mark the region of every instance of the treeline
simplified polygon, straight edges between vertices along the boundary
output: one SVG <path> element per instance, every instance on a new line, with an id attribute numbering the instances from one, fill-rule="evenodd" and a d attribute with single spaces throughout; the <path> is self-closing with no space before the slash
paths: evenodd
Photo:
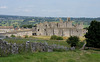
<path id="1" fill-rule="evenodd" d="M 32 25 L 32 26 L 38 23 L 48 21 L 49 22 L 53 22 L 51 21 L 55 22 L 59 22 L 59 17 L 38 17 L 26 16 L 16 16 L 4 15 L 0 15 L 0 26 L 14 26 L 15 27 L 20 26 L 20 27 L 24 25 Z M 83 22 L 86 28 L 87 27 L 93 19 L 94 20 L 100 21 L 100 17 L 98 18 L 72 18 L 71 16 L 71 20 L 73 21 L 73 25 L 74 24 L 78 23 Z M 62 20 L 66 21 L 67 19 L 67 17 L 60 17 Z"/>

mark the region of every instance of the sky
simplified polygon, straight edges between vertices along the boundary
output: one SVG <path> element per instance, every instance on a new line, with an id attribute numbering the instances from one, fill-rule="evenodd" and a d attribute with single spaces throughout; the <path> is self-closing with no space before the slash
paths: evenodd
<path id="1" fill-rule="evenodd" d="M 27 16 L 33 16 L 48 17 L 100 17 L 100 0 L 0 0 L 0 15 L 12 15 Z"/>

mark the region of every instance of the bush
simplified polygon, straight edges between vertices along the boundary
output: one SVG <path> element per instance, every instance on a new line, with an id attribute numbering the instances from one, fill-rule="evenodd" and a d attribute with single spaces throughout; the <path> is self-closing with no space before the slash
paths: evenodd
<path id="1" fill-rule="evenodd" d="M 12 34 L 10 37 L 16 37 L 16 36 Z"/>
<path id="2" fill-rule="evenodd" d="M 56 40 L 57 38 L 57 36 L 56 35 L 52 35 L 50 39 L 52 40 Z"/>
<path id="3" fill-rule="evenodd" d="M 17 38 L 21 38 L 21 36 L 17 36 Z"/>
<path id="4" fill-rule="evenodd" d="M 7 35 L 6 38 L 9 38 Z"/>
<path id="5" fill-rule="evenodd" d="M 63 37 L 57 37 L 56 41 L 57 40 L 63 40 Z"/>
<path id="6" fill-rule="evenodd" d="M 70 37 L 65 41 L 69 44 L 70 44 L 71 47 L 76 46 L 78 46 L 79 40 L 80 42 L 79 37 L 75 36 L 72 36 Z"/>
<path id="7" fill-rule="evenodd" d="M 50 39 L 53 40 L 63 40 L 63 37 L 58 36 L 54 35 L 53 36 L 52 35 Z"/>
<path id="8" fill-rule="evenodd" d="M 78 44 L 78 48 L 82 48 L 85 42 L 79 42 Z"/>
<path id="9" fill-rule="evenodd" d="M 25 38 L 28 38 L 28 35 L 25 35 Z"/>

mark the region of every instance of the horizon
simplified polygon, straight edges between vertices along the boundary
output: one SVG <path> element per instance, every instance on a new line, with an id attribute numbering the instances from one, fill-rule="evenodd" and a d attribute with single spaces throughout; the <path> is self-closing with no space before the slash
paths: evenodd
<path id="1" fill-rule="evenodd" d="M 16 0 L 12 1 L 14 0 L 8 0 L 10 1 L 7 0 L 3 1 L 5 0 L 0 0 L 0 15 L 10 15 L 15 16 L 13 15 L 18 16 L 27 16 L 42 17 L 67 17 L 82 18 L 96 18 L 100 17 L 99 10 L 100 12 L 100 5 L 99 3 L 100 1 L 98 0 L 93 1 L 95 0 L 90 1 L 92 0 L 84 0 L 86 1 L 80 0 L 73 0 L 75 1 L 69 0 L 71 1 L 65 0 L 60 1 L 56 0 L 49 0 L 51 1 L 44 0 L 40 1 L 42 0 L 35 0 L 37 1 L 31 0 Z"/>
<path id="2" fill-rule="evenodd" d="M 0 14 L 0 16 L 14 16 L 27 17 L 45 17 L 58 18 L 69 18 L 67 17 L 58 17 L 54 16 L 56 17 L 50 16 L 33 16 L 21 15 L 6 15 Z M 72 18 L 100 18 L 100 17 L 69 17 Z"/>

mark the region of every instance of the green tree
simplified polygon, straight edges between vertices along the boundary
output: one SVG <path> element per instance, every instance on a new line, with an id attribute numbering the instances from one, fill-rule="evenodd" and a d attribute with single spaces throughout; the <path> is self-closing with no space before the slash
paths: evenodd
<path id="1" fill-rule="evenodd" d="M 20 27 L 27 28 L 32 28 L 34 26 L 32 25 L 23 25 Z"/>
<path id="2" fill-rule="evenodd" d="M 89 27 L 88 30 L 88 31 L 85 36 L 86 38 L 87 43 L 86 46 L 91 47 L 100 48 L 100 22 L 99 22 L 95 20 L 91 22 Z"/>
<path id="3" fill-rule="evenodd" d="M 76 46 L 78 46 L 79 40 L 80 42 L 79 37 L 75 36 L 70 36 L 66 41 L 71 47 Z"/>

